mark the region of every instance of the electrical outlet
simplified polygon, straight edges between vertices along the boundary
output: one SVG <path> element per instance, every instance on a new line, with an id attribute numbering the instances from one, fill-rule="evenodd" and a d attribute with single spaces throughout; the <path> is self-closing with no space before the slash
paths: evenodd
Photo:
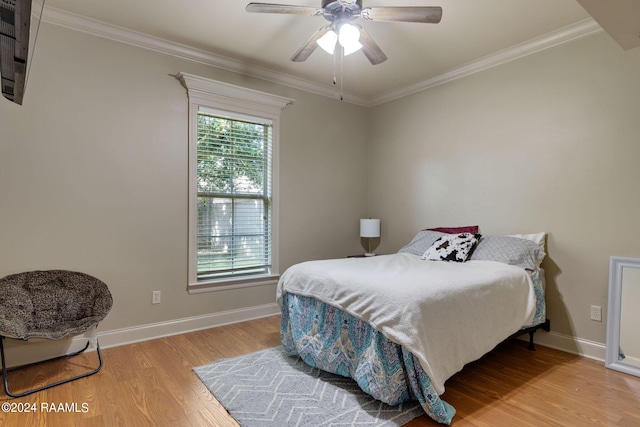
<path id="1" fill-rule="evenodd" d="M 593 305 L 591 307 L 591 317 L 590 315 L 591 320 L 602 322 L 602 315 L 601 306 L 597 306 Z"/>
<path id="2" fill-rule="evenodd" d="M 161 301 L 161 291 L 153 291 L 152 294 L 152 304 L 159 304 Z"/>

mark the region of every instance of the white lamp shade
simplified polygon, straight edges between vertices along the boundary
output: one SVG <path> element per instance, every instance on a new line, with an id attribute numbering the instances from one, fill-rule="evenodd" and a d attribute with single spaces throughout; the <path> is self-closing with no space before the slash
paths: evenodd
<path id="1" fill-rule="evenodd" d="M 346 23 L 341 25 L 339 31 L 339 40 L 341 45 L 345 46 L 355 41 L 358 41 L 360 37 L 360 32 L 356 26 Z"/>
<path id="2" fill-rule="evenodd" d="M 348 55 L 362 48 L 362 44 L 359 43 L 360 33 L 356 26 L 346 23 L 340 26 L 338 39 L 340 44 L 344 49 L 344 56 Z"/>
<path id="3" fill-rule="evenodd" d="M 380 237 L 380 219 L 360 219 L 360 237 L 371 238 Z"/>
<path id="4" fill-rule="evenodd" d="M 316 42 L 319 46 L 329 54 L 333 54 L 335 49 L 336 43 L 338 39 L 338 35 L 332 30 L 325 34 L 319 39 Z"/>
<path id="5" fill-rule="evenodd" d="M 343 52 L 345 56 L 347 56 L 357 51 L 362 48 L 362 44 L 357 41 L 351 43 L 347 46 L 343 46 Z"/>

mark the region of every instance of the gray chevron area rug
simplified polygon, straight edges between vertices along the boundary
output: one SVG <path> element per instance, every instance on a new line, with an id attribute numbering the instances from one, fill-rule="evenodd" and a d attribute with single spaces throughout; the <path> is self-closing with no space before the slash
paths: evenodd
<path id="1" fill-rule="evenodd" d="M 306 365 L 300 357 L 287 356 L 281 346 L 233 358 L 220 360 L 192 369 L 216 398 L 242 427 L 274 427 L 295 426 L 304 427 L 331 426 L 368 426 L 385 427 L 400 426 L 423 414 L 423 408 L 416 402 L 409 402 L 396 406 L 391 406 L 376 400 L 362 391 L 352 379 L 328 373 Z"/>

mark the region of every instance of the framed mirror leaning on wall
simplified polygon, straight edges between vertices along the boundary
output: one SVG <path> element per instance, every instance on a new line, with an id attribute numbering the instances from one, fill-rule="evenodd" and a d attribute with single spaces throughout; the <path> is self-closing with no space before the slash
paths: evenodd
<path id="1" fill-rule="evenodd" d="M 640 376 L 640 259 L 617 257 L 611 257 L 610 260 L 607 329 L 605 367 L 633 375 Z"/>

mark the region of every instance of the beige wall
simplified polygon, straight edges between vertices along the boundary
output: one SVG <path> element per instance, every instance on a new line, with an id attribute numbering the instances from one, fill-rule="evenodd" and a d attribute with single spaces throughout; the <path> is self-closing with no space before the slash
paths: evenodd
<path id="1" fill-rule="evenodd" d="M 187 295 L 187 92 L 172 75 L 183 71 L 292 98 L 297 101 L 284 109 L 281 122 L 280 169 L 280 270 L 302 260 L 345 256 L 359 250 L 358 219 L 366 213 L 366 168 L 365 147 L 366 109 L 356 106 L 103 39 L 42 24 L 23 107 L 0 99 L 0 276 L 37 269 L 69 269 L 89 273 L 108 283 L 114 297 L 114 309 L 100 327 L 101 332 L 275 302 L 275 286 Z M 151 290 L 162 290 L 162 304 L 151 306 Z"/>
<path id="2" fill-rule="evenodd" d="M 100 329 L 107 331 L 274 302 L 273 286 L 187 295 L 187 109 L 186 92 L 171 75 L 183 71 L 296 99 L 282 114 L 280 173 L 280 269 L 308 259 L 339 257 L 359 252 L 358 217 L 372 216 L 382 218 L 382 243 L 377 253 L 394 252 L 425 226 L 479 224 L 485 234 L 548 232 L 548 306 L 554 332 L 605 343 L 605 324 L 589 321 L 589 305 L 601 305 L 606 319 L 608 263 L 610 255 L 640 257 L 638 220 L 640 213 L 638 193 L 640 148 L 640 50 L 623 52 L 604 33 L 567 44 L 368 110 L 364 108 L 141 49 L 43 24 L 23 106 L 0 100 L 0 276 L 29 270 L 58 268 L 83 271 L 107 281 L 114 296 L 114 309 Z M 163 303 L 151 306 L 151 290 L 163 291 Z"/>
<path id="3" fill-rule="evenodd" d="M 447 84 L 373 108 L 369 117 L 369 212 L 383 220 L 383 242 L 378 252 L 394 251 L 410 240 L 417 230 L 430 226 L 449 226 L 479 224 L 482 232 L 489 234 L 548 232 L 548 258 L 543 265 L 547 270 L 548 290 L 548 314 L 555 332 L 601 343 L 605 343 L 606 323 L 590 321 L 590 305 L 601 305 L 606 319 L 609 256 L 640 257 L 640 199 L 638 190 L 640 177 L 640 50 L 623 51 L 602 32 L 597 35 L 553 48 Z"/>

